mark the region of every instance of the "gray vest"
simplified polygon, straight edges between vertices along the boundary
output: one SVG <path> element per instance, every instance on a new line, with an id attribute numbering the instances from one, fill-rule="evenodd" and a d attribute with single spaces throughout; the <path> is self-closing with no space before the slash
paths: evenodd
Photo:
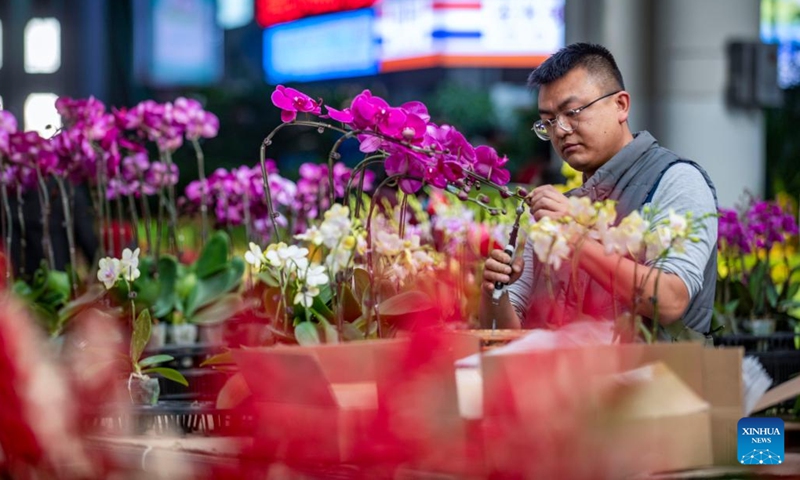
<path id="1" fill-rule="evenodd" d="M 643 205 L 651 200 L 661 178 L 668 168 L 678 163 L 687 163 L 695 167 L 703 175 L 717 203 L 716 189 L 706 171 L 695 162 L 681 158 L 669 150 L 660 146 L 652 135 L 645 131 L 635 134 L 635 139 L 604 165 L 580 187 L 568 192 L 568 196 L 587 196 L 594 201 L 617 200 L 618 219 L 622 219 L 633 211 L 641 209 Z M 682 319 L 682 324 L 698 333 L 709 334 L 714 303 L 717 274 L 716 248 L 704 267 L 703 287 L 691 301 Z"/>

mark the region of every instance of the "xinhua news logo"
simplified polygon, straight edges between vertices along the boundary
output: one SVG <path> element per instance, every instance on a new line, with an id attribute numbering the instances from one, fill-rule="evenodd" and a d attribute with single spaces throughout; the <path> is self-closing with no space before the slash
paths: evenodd
<path id="1" fill-rule="evenodd" d="M 740 419 L 737 426 L 738 434 L 737 443 L 738 459 L 739 463 L 749 465 L 772 464 L 781 464 L 784 460 L 784 421 L 779 418 L 757 418 L 747 417 Z"/>

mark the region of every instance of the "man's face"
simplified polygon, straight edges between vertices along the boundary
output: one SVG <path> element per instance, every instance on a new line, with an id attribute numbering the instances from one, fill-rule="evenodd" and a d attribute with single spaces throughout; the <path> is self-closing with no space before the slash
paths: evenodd
<path id="1" fill-rule="evenodd" d="M 578 171 L 591 175 L 612 157 L 625 145 L 627 128 L 626 122 L 628 113 L 627 95 L 624 91 L 600 100 L 571 117 L 566 112 L 583 106 L 615 90 L 594 81 L 584 68 L 576 68 L 561 78 L 540 88 L 539 95 L 539 113 L 542 120 L 550 120 L 560 114 L 562 119 L 573 127 L 573 131 L 569 132 L 556 125 L 552 129 L 551 142 L 558 153 L 570 166 Z M 621 101 L 619 97 L 624 95 L 625 99 Z"/>

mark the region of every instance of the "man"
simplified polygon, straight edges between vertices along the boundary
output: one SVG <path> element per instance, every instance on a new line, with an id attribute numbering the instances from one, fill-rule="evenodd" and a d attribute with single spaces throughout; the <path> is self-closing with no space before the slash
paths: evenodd
<path id="1" fill-rule="evenodd" d="M 669 208 L 682 215 L 691 212 L 694 218 L 704 217 L 698 242 L 687 242 L 685 253 L 672 253 L 656 267 L 662 270 L 659 275 L 648 275 L 651 266 L 616 254 L 606 255 L 601 244 L 591 239 L 584 240 L 576 260 L 580 274 L 572 275 L 570 262 L 557 272 L 545 272 L 534 258 L 531 241 L 527 242 L 523 254 L 513 260 L 501 250 L 494 250 L 485 263 L 482 288 L 481 321 L 486 327 L 517 328 L 537 326 L 585 318 L 612 320 L 624 309 L 652 320 L 657 310 L 660 327 L 709 334 L 716 279 L 716 193 L 709 177 L 700 166 L 665 149 L 646 131 L 632 133 L 627 122 L 632 99 L 625 90 L 622 76 L 611 53 L 600 45 L 577 43 L 561 49 L 530 74 L 528 85 L 539 88 L 538 105 L 541 119 L 534 124 L 533 130 L 539 138 L 551 141 L 554 148 L 569 165 L 583 174 L 584 185 L 564 195 L 549 185 L 539 186 L 526 199 L 535 221 L 547 216 L 557 220 L 565 215 L 569 206 L 568 196 L 588 196 L 592 201 L 617 200 L 618 220 L 650 203 L 657 211 L 654 221 L 667 216 Z M 496 282 L 508 285 L 499 302 L 491 301 Z M 644 301 L 635 301 L 638 286 Z M 665 331 L 659 330 L 660 338 L 668 337 Z"/>

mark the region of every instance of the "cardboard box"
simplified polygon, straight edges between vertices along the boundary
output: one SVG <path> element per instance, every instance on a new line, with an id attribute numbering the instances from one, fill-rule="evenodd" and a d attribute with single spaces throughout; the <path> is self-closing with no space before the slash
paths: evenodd
<path id="1" fill-rule="evenodd" d="M 539 476 L 602 477 L 608 475 L 695 468 L 709 465 L 734 463 L 736 458 L 736 422 L 744 415 L 742 405 L 741 363 L 743 353 L 741 348 L 707 349 L 698 344 L 677 343 L 650 345 L 592 346 L 504 354 L 497 352 L 482 356 L 484 419 L 487 468 L 491 471 Z M 613 379 L 649 364 L 659 372 L 651 381 L 638 384 L 637 388 L 609 390 L 608 384 Z M 553 451 L 565 450 L 561 457 L 555 452 L 553 460 L 528 464 L 519 456 L 526 450 L 544 449 L 541 438 L 554 438 Z M 515 438 L 504 445 L 501 438 Z"/>
<path id="2" fill-rule="evenodd" d="M 439 451 L 430 448 L 432 439 L 449 438 L 447 445 L 460 441 L 463 449 L 465 442 L 464 420 L 458 415 L 454 365 L 456 359 L 479 351 L 479 342 L 473 336 L 450 334 L 388 340 L 377 340 L 310 347 L 278 347 L 234 350 L 233 356 L 253 394 L 258 424 L 256 442 L 260 454 L 282 460 L 324 462 L 372 462 L 389 458 L 402 460 L 406 457 L 417 459 L 428 449 L 427 458 Z"/>

